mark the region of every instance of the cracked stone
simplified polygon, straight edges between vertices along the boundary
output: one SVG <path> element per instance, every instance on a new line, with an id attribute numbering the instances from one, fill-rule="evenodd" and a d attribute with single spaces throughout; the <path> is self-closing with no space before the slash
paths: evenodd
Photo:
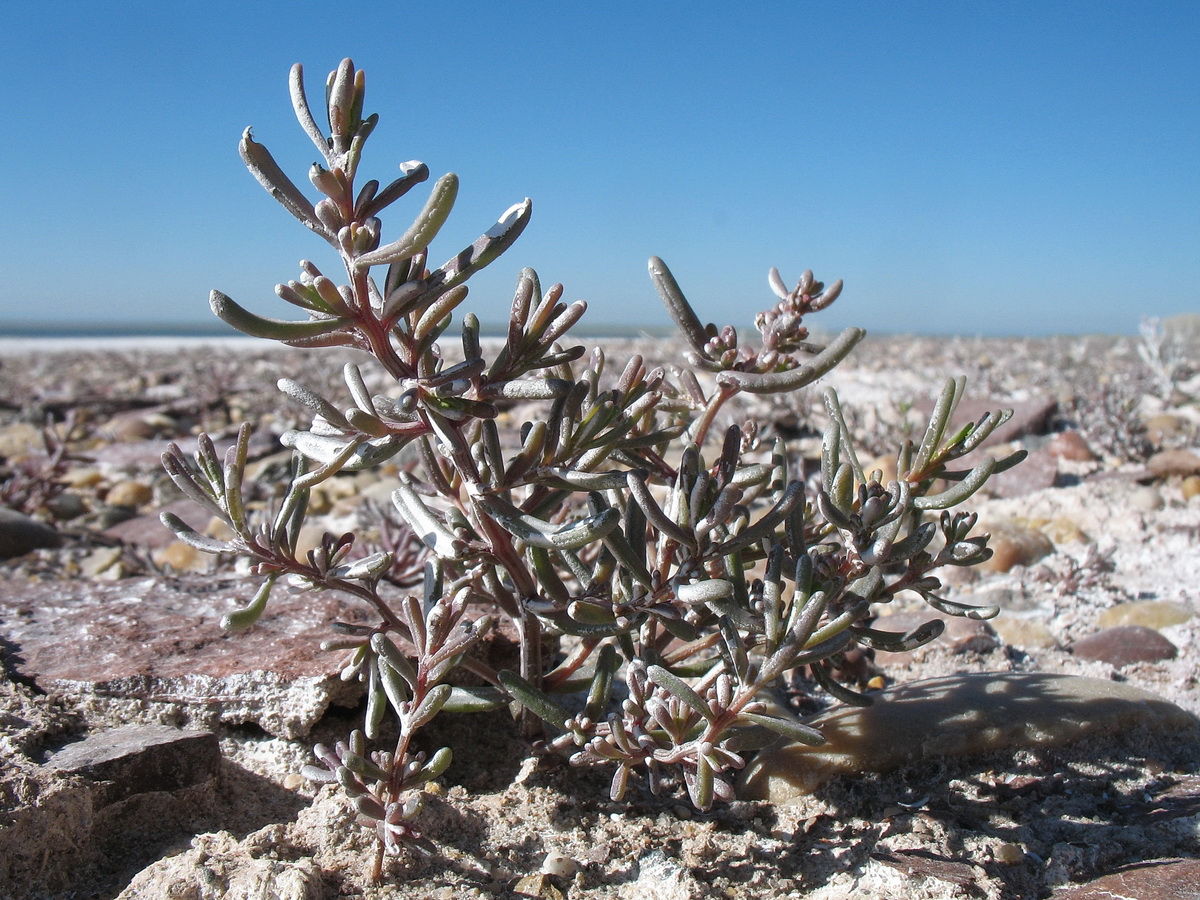
<path id="1" fill-rule="evenodd" d="M 102 806 L 141 793 L 156 791 L 170 792 L 204 783 L 216 777 L 219 771 L 221 756 L 217 736 L 210 732 L 184 730 L 162 725 L 145 725 L 108 729 L 66 746 L 48 760 L 47 767 L 82 776 L 94 782 L 104 782 Z"/>
<path id="2" fill-rule="evenodd" d="M 0 594 L 0 637 L 9 649 L 8 667 L 22 678 L 36 683 L 42 690 L 60 692 L 103 705 L 136 711 L 147 704 L 174 706 L 194 725 L 255 723 L 276 737 L 303 737 L 331 704 L 353 705 L 363 692 L 360 684 L 342 682 L 338 676 L 341 654 L 321 651 L 320 642 L 328 638 L 332 621 L 362 621 L 365 609 L 331 592 L 292 593 L 277 587 L 259 624 L 244 633 L 230 634 L 220 628 L 221 615 L 249 602 L 258 587 L 258 579 L 172 579 L 138 578 L 102 584 L 70 581 L 9 583 Z"/>

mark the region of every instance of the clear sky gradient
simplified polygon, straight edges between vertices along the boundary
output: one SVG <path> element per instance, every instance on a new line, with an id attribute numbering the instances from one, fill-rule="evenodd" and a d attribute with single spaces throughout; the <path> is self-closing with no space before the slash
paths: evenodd
<path id="1" fill-rule="evenodd" d="M 273 202 L 242 167 L 235 147 L 246 125 L 302 187 L 315 151 L 291 114 L 286 78 L 291 63 L 304 63 L 311 98 L 322 96 L 325 75 L 346 55 L 367 72 L 367 110 L 382 116 L 359 172 L 387 183 L 410 158 L 462 177 L 458 205 L 430 252 L 438 264 L 472 241 L 515 201 L 533 198 L 533 221 L 512 250 L 472 282 L 473 307 L 485 323 L 503 320 L 521 266 L 566 285 L 567 298 L 589 300 L 592 325 L 663 325 L 667 322 L 645 271 L 649 255 L 664 257 L 704 320 L 743 323 L 774 300 L 765 278 L 773 264 L 793 283 L 805 268 L 847 284 L 841 300 L 814 325 L 863 325 L 876 331 L 981 334 L 1134 332 L 1141 318 L 1200 310 L 1200 2 L 1163 2 L 597 3 L 529 2 L 101 2 L 10 4 L 4 13 L 0 206 L 0 322 L 204 322 L 212 287 L 265 315 L 296 312 L 273 295 L 274 283 L 297 277 L 301 257 L 335 272 L 329 249 Z M 386 212 L 384 240 L 400 235 L 424 200 L 424 186 Z"/>

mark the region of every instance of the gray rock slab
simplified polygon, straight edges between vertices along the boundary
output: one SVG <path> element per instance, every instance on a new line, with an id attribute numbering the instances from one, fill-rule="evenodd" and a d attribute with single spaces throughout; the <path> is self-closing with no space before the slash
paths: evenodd
<path id="1" fill-rule="evenodd" d="M 918 681 L 879 693 L 871 707 L 840 707 L 806 720 L 826 737 L 827 743 L 818 747 L 790 744 L 764 750 L 746 767 L 738 789 L 740 797 L 785 803 L 812 792 L 839 775 L 869 772 L 886 772 L 927 759 L 969 756 L 1023 748 L 1060 746 L 1086 738 L 1117 734 L 1146 726 L 1160 734 L 1183 735 L 1192 742 L 1200 740 L 1200 721 L 1176 705 L 1128 684 L 1072 675 L 1020 673 L 979 673 Z"/>
<path id="2" fill-rule="evenodd" d="M 319 642 L 330 637 L 332 621 L 364 621 L 366 609 L 331 592 L 292 593 L 278 586 L 259 624 L 244 633 L 230 634 L 220 628 L 221 615 L 249 602 L 258 586 L 258 579 L 174 579 L 138 578 L 103 584 L 72 581 L 22 581 L 0 586 L 0 635 L 8 649 L 7 666 L 20 677 L 32 680 L 44 690 L 86 697 L 98 703 L 172 704 L 183 708 L 187 721 L 200 725 L 254 723 L 275 736 L 303 738 L 332 702 L 351 706 L 362 693 L 359 684 L 342 682 L 337 674 L 343 654 L 321 651 Z"/>
<path id="3" fill-rule="evenodd" d="M 219 772 L 221 756 L 217 736 L 211 732 L 187 730 L 161 725 L 134 725 L 105 730 L 63 748 L 46 762 L 48 768 L 82 776 L 94 782 L 105 782 L 101 806 L 137 794 L 159 791 L 170 792 L 200 784 L 215 778 Z"/>
<path id="4" fill-rule="evenodd" d="M 37 549 L 60 547 L 63 541 L 61 535 L 51 527 L 21 513 L 6 507 L 0 507 L 0 559 L 8 559 L 18 557 Z"/>

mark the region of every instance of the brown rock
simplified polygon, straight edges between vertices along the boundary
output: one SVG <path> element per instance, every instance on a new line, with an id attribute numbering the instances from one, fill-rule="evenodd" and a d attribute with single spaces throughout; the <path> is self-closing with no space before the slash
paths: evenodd
<path id="1" fill-rule="evenodd" d="M 1094 461 L 1097 457 L 1092 451 L 1083 437 L 1078 431 L 1068 430 L 1055 435 L 1047 445 L 1046 450 L 1053 456 L 1066 460 L 1078 462 L 1087 462 Z"/>
<path id="2" fill-rule="evenodd" d="M 872 772 L 887 772 L 921 760 L 970 756 L 1029 747 L 1055 747 L 1102 735 L 1113 736 L 1141 728 L 1194 748 L 1200 732 L 1196 718 L 1172 703 L 1126 683 L 1060 674 L 980 673 L 919 681 L 881 692 L 871 707 L 838 707 L 805 721 L 822 732 L 828 743 L 817 747 L 789 743 L 761 752 L 744 771 L 739 784 L 739 797 L 785 803 L 811 793 L 836 776 Z"/>
<path id="3" fill-rule="evenodd" d="M 1131 865 L 1088 882 L 1069 886 L 1053 893 L 1052 900 L 1118 900 L 1122 898 L 1141 900 L 1200 900 L 1200 859 L 1161 859 Z"/>
<path id="4" fill-rule="evenodd" d="M 136 794 L 154 791 L 173 791 L 202 783 L 216 777 L 219 771 L 221 757 L 217 736 L 211 732 L 191 731 L 160 725 L 116 727 L 90 736 L 79 742 L 68 745 L 50 758 L 46 766 L 69 773 L 81 775 L 95 782 L 104 782 L 101 806 Z"/>
<path id="5" fill-rule="evenodd" d="M 1155 662 L 1174 658 L 1179 650 L 1174 644 L 1154 629 L 1136 625 L 1123 625 L 1105 629 L 1076 641 L 1071 650 L 1077 657 L 1104 662 L 1119 667 L 1138 662 Z"/>

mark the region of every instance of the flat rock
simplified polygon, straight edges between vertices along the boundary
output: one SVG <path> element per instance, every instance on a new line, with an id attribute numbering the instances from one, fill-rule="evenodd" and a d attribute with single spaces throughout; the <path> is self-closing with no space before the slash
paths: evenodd
<path id="1" fill-rule="evenodd" d="M 1125 898 L 1140 900 L 1200 900 L 1200 861 L 1192 859 L 1160 859 L 1129 866 L 1086 883 L 1073 885 L 1052 894 L 1052 900 L 1121 900 Z"/>
<path id="2" fill-rule="evenodd" d="M 1011 442 L 1025 435 L 1043 433 L 1047 420 L 1056 407 L 1056 400 L 1048 398 L 1014 402 L 1010 400 L 973 398 L 968 396 L 963 398 L 956 409 L 948 433 L 952 433 L 958 428 L 970 422 L 978 422 L 984 414 L 1006 408 L 1013 410 L 1013 416 L 993 432 L 981 446 L 988 447 Z M 914 403 L 914 409 L 927 421 L 934 408 L 936 397 L 924 397 Z"/>
<path id="3" fill-rule="evenodd" d="M 979 673 L 918 681 L 879 693 L 871 707 L 839 707 L 805 721 L 822 731 L 828 742 L 818 748 L 789 743 L 760 753 L 745 770 L 739 788 L 740 797 L 784 803 L 808 794 L 839 775 L 869 772 L 883 773 L 926 759 L 970 756 L 1029 747 L 1059 747 L 1085 738 L 1119 734 L 1144 726 L 1161 733 L 1185 733 L 1194 741 L 1200 734 L 1196 718 L 1170 702 L 1128 684 L 1064 674 Z"/>
<path id="4" fill-rule="evenodd" d="M 331 703 L 353 704 L 362 693 L 358 683 L 343 683 L 337 675 L 342 654 L 321 651 L 319 643 L 330 636 L 332 621 L 362 621 L 366 609 L 331 592 L 295 593 L 278 586 L 259 624 L 244 633 L 230 635 L 219 627 L 222 615 L 249 602 L 258 587 L 258 579 L 173 579 L 138 578 L 106 583 L 25 581 L 8 583 L 0 591 L 0 637 L 9 649 L 8 667 L 18 676 L 35 682 L 41 689 L 86 697 L 102 704 L 165 704 L 177 706 L 193 724 L 255 723 L 272 734 L 288 738 L 305 736 Z"/>
<path id="5" fill-rule="evenodd" d="M 989 478 L 984 488 L 989 495 L 1000 498 L 1009 498 L 1023 496 L 1053 487 L 1056 481 L 1058 470 L 1058 456 L 1047 450 L 1034 450 L 1020 463 L 1014 467 Z"/>
<path id="6" fill-rule="evenodd" d="M 47 767 L 68 773 L 80 775 L 97 782 L 107 782 L 103 803 L 110 803 L 137 794 L 155 791 L 174 791 L 202 783 L 218 776 L 221 756 L 217 736 L 210 732 L 185 730 L 163 725 L 134 725 L 105 730 L 63 748 L 48 760 Z"/>

